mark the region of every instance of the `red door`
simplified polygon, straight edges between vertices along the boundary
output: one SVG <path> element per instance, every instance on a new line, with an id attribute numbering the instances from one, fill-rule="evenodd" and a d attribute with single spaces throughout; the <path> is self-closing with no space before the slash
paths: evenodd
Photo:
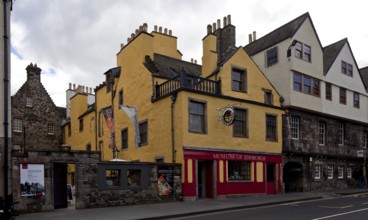
<path id="1" fill-rule="evenodd" d="M 275 177 L 276 171 L 275 167 L 276 167 L 274 163 L 269 163 L 271 164 L 267 164 L 266 169 L 266 174 L 267 194 L 275 194 L 276 192 L 276 186 Z"/>

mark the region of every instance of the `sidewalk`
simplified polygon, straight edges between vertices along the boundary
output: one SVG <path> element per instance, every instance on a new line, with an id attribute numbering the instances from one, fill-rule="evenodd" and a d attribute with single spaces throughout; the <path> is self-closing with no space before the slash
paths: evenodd
<path id="1" fill-rule="evenodd" d="M 235 198 L 207 199 L 194 201 L 178 202 L 127 206 L 77 210 L 68 208 L 69 209 L 58 209 L 54 211 L 48 212 L 27 214 L 16 216 L 16 220 L 27 220 L 52 219 L 59 220 L 63 219 L 74 220 L 80 219 L 97 220 L 104 219 L 115 220 L 144 219 L 160 219 L 187 216 L 194 214 L 207 213 L 217 211 L 233 210 L 237 209 L 279 204 L 302 201 L 325 198 L 353 194 L 368 193 L 368 189 L 345 189 L 341 190 L 334 190 L 314 192 L 291 193 L 272 195 L 249 195 Z"/>

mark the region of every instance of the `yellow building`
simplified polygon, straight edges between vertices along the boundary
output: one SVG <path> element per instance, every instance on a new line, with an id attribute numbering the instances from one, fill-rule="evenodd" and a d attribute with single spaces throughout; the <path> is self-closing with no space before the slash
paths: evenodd
<path id="1" fill-rule="evenodd" d="M 183 168 L 183 194 L 185 198 L 218 197 L 235 194 L 260 193 L 276 193 L 281 191 L 282 116 L 283 112 L 281 98 L 277 92 L 257 66 L 241 47 L 235 47 L 235 28 L 230 21 L 229 15 L 224 20 L 222 29 L 219 19 L 217 25 L 207 26 L 207 35 L 203 39 L 203 51 L 202 66 L 194 62 L 181 61 L 182 55 L 177 48 L 177 37 L 173 36 L 170 30 L 155 26 L 154 31 L 148 34 L 146 23 L 123 45 L 117 55 L 117 67 L 105 72 L 106 81 L 95 89 L 96 100 L 95 105 L 96 123 L 96 149 L 102 151 L 102 160 L 110 160 L 114 158 L 122 160 L 148 162 L 181 163 Z M 136 124 L 133 116 L 129 117 L 125 110 L 134 107 L 138 110 Z M 108 109 L 113 123 L 106 123 L 105 116 Z M 111 141 L 111 130 L 115 139 L 115 145 Z M 80 110 L 75 116 L 81 115 L 84 110 Z M 85 139 L 80 136 L 80 145 Z M 136 137 L 140 138 L 139 144 L 136 143 Z M 79 98 L 75 97 L 76 101 L 80 103 Z"/>

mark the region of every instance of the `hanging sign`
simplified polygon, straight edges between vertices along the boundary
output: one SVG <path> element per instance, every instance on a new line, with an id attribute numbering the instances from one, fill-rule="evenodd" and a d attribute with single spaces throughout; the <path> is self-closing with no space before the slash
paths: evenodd
<path id="1" fill-rule="evenodd" d="M 229 126 L 233 124 L 235 119 L 235 113 L 233 107 L 228 107 L 224 109 L 222 115 L 222 121 L 224 125 Z"/>

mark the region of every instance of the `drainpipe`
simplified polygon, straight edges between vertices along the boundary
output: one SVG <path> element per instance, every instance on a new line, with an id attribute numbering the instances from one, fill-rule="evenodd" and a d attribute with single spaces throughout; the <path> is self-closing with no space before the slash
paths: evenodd
<path id="1" fill-rule="evenodd" d="M 174 127 L 174 105 L 177 97 L 177 93 L 174 93 L 171 97 L 171 102 L 172 100 L 171 105 L 171 130 L 172 146 L 172 163 L 175 163 L 176 162 L 175 155 L 175 147 L 174 130 L 175 132 Z"/>
<path id="2" fill-rule="evenodd" d="M 3 4 L 4 26 L 4 37 L 3 35 L 4 43 L 4 98 L 4 152 L 4 166 L 3 164 L 4 172 L 4 196 L 3 194 L 4 202 L 4 216 L 7 217 L 9 213 L 8 212 L 8 208 L 12 204 L 8 204 L 8 166 L 9 168 L 8 161 L 8 151 L 9 145 L 8 138 L 9 136 L 8 131 L 8 127 L 9 123 L 8 119 L 9 111 L 8 113 L 9 103 L 9 81 L 8 48 L 8 44 L 9 40 L 8 35 L 8 22 L 7 15 L 8 17 L 7 10 L 8 6 L 7 4 L 7 0 L 3 0 Z"/>

